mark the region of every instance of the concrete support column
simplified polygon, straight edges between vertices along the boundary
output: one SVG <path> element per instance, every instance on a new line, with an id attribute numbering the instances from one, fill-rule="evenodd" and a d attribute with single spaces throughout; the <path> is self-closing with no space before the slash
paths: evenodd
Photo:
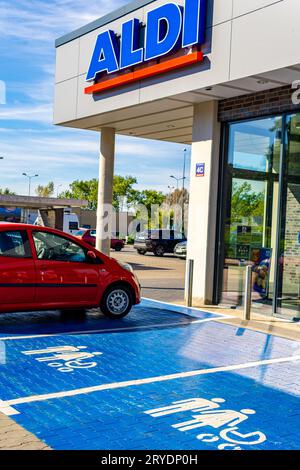
<path id="1" fill-rule="evenodd" d="M 113 185 L 115 151 L 115 129 L 111 128 L 103 128 L 101 131 L 100 156 L 99 167 L 99 186 L 98 195 L 97 218 L 96 248 L 103 253 L 109 256 L 110 252 L 111 227 L 112 223 L 112 207 Z"/>
<path id="2" fill-rule="evenodd" d="M 193 305 L 198 306 L 211 304 L 213 299 L 214 269 L 215 258 L 217 202 L 219 167 L 220 139 L 220 126 L 217 120 L 218 101 L 212 101 L 195 105 L 194 110 L 193 137 L 191 163 L 190 192 L 188 239 L 187 257 L 194 260 Z M 205 166 L 203 176 L 196 176 L 197 163 Z"/>

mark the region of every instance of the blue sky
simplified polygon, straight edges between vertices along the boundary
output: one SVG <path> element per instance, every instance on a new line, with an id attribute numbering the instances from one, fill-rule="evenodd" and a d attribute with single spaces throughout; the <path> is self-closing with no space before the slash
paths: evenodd
<path id="1" fill-rule="evenodd" d="M 66 189 L 69 183 L 76 179 L 88 179 L 98 176 L 98 147 L 99 137 L 98 133 L 56 127 L 52 125 L 52 115 L 55 53 L 54 42 L 56 38 L 97 18 L 128 2 L 128 0 L 98 0 L 94 3 L 82 0 L 0 0 L 0 81 L 5 82 L 7 103 L 3 104 L 3 82 L 0 87 L 0 156 L 5 157 L 0 162 L 0 187 L 8 187 L 20 194 L 27 194 L 27 182 L 22 173 L 38 173 L 39 177 L 34 182 L 33 187 L 37 184 L 45 184 L 52 179 L 59 191 Z M 116 173 L 123 175 L 130 174 L 138 178 L 138 189 L 152 188 L 167 192 L 168 186 L 173 184 L 169 177 L 172 173 L 177 176 L 182 175 L 183 145 L 159 142 L 120 136 L 117 140 L 116 155 Z"/>

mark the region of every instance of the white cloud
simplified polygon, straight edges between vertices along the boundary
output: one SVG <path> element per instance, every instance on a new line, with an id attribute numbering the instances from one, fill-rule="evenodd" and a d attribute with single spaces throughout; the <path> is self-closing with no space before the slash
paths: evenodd
<path id="1" fill-rule="evenodd" d="M 52 123 L 52 104 L 48 103 L 45 104 L 21 105 L 19 103 L 15 105 L 11 105 L 4 107 L 0 107 L 0 119 L 10 121 L 10 120 L 17 121 L 28 121 L 44 123 Z"/>
<path id="2" fill-rule="evenodd" d="M 11 1 L 2 0 L 0 3 L 0 34 L 3 33 L 7 37 L 28 41 L 49 42 L 62 35 L 86 24 L 102 16 L 123 4 L 127 3 L 127 0 L 109 0 L 111 1 L 99 0 L 92 4 L 83 0 L 53 0 L 49 2 L 38 0 L 16 0 L 12 3 Z"/>
<path id="3" fill-rule="evenodd" d="M 86 179 L 97 177 L 98 173 L 99 153 L 99 140 L 100 136 L 98 133 L 53 127 L 49 130 L 43 131 L 28 128 L 24 129 L 20 139 L 19 130 L 10 129 L 6 134 L 5 129 L 1 129 L 1 138 L 0 153 L 6 158 L 0 162 L 0 188 L 8 184 L 19 193 L 24 184 L 21 176 L 24 171 L 38 173 L 40 183 L 46 183 L 50 180 L 62 180 L 65 187 L 75 179 Z M 167 187 L 170 182 L 169 178 L 170 174 L 177 171 L 178 162 L 181 158 L 181 147 L 177 145 L 170 146 L 166 143 L 150 142 L 141 139 L 118 136 L 116 148 L 116 174 L 131 174 L 137 177 L 139 183 L 139 188 L 152 188 L 167 191 Z"/>
<path id="4" fill-rule="evenodd" d="M 99 133 L 56 127 L 52 125 L 52 118 L 55 50 L 54 43 L 55 39 L 100 17 L 120 6 L 126 4 L 129 0 L 99 0 L 93 3 L 82 0 L 0 0 L 0 34 L 2 38 L 0 45 L 1 65 L 10 64 L 6 71 L 11 71 L 7 81 L 8 103 L 0 108 L 0 154 L 6 158 L 0 161 L 0 187 L 8 185 L 17 192 L 26 194 L 27 188 L 22 172 L 39 172 L 38 183 L 47 183 L 50 179 L 63 185 L 63 190 L 72 181 L 79 178 L 86 179 L 98 176 Z M 170 174 L 180 171 L 182 153 L 179 145 L 147 141 L 131 137 L 118 136 L 116 148 L 116 172 L 120 174 L 132 174 L 138 178 L 140 188 L 152 188 L 166 191 Z M 19 68 L 24 65 L 24 69 L 19 75 Z"/>

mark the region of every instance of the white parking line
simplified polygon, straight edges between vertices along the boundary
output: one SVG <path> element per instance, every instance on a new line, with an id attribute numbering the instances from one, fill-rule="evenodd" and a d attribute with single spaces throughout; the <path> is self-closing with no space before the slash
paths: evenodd
<path id="1" fill-rule="evenodd" d="M 237 318 L 233 315 L 235 314 L 230 315 L 227 313 L 223 313 L 219 311 L 218 312 L 206 309 L 205 307 L 187 307 L 187 306 L 183 304 L 171 303 L 148 298 L 146 297 L 142 297 L 142 299 L 146 301 L 151 303 L 160 304 L 162 307 L 167 306 L 166 310 L 170 310 L 175 313 L 184 315 L 188 315 L 188 311 L 199 313 L 204 313 L 209 314 L 213 317 L 217 317 L 216 319 L 224 318 Z M 215 306 L 215 310 L 217 310 L 219 306 Z M 174 308 L 175 306 L 176 310 Z"/>
<path id="2" fill-rule="evenodd" d="M 214 368 L 197 370 L 186 372 L 135 380 L 111 383 L 90 387 L 82 388 L 59 392 L 40 395 L 36 395 L 4 401 L 0 401 L 0 412 L 9 415 L 19 413 L 18 411 L 13 408 L 14 406 L 29 403 L 39 402 L 56 399 L 88 394 L 106 390 L 110 390 L 155 383 L 206 375 L 224 372 L 236 371 L 256 367 L 300 361 L 300 355 L 293 356 L 266 360 L 265 360 L 233 365 Z"/>
<path id="3" fill-rule="evenodd" d="M 197 320 L 193 320 L 185 322 L 167 323 L 154 324 L 138 326 L 127 327 L 121 328 L 109 328 L 97 330 L 87 330 L 55 333 L 51 334 L 19 336 L 4 337 L 0 337 L 0 341 L 12 341 L 30 339 L 42 338 L 62 336 L 75 335 L 81 335 L 103 333 L 107 333 L 127 331 L 131 331 L 140 330 L 144 329 L 147 330 L 155 328 L 167 327 L 178 326 L 186 326 L 208 322 L 218 319 L 216 316 L 212 318 Z"/>

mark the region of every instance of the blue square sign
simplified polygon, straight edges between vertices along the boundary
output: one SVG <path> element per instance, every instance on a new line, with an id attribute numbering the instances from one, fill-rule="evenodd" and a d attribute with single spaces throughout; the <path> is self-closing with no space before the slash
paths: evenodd
<path id="1" fill-rule="evenodd" d="M 196 166 L 196 177 L 204 177 L 205 175 L 205 164 L 203 163 L 197 163 Z"/>

